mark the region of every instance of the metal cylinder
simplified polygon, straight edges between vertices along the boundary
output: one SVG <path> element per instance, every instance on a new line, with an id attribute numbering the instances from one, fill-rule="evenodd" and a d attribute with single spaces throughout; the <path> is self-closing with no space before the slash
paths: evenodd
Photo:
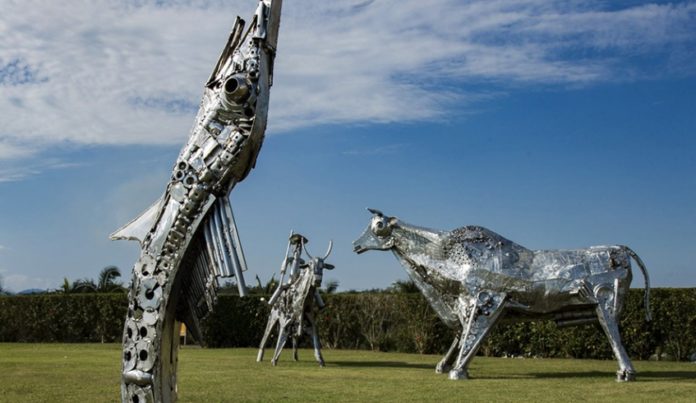
<path id="1" fill-rule="evenodd" d="M 227 79 L 223 85 L 221 96 L 221 100 L 224 106 L 228 108 L 237 107 L 242 104 L 248 97 L 250 92 L 248 83 L 244 75 L 238 74 Z"/>

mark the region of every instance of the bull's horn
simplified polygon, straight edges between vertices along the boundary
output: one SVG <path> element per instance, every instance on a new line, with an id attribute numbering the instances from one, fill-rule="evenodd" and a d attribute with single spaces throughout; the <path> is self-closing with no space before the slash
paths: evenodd
<path id="1" fill-rule="evenodd" d="M 313 256 L 310 254 L 306 248 L 305 243 L 302 243 L 302 246 L 305 252 L 309 257 L 312 260 L 314 260 Z"/>
<path id="2" fill-rule="evenodd" d="M 371 213 L 375 215 L 382 216 L 384 216 L 384 214 L 380 211 L 376 209 L 371 208 L 367 208 L 367 210 Z"/>
<path id="3" fill-rule="evenodd" d="M 328 249 L 323 259 L 322 257 L 322 260 L 324 260 L 328 257 L 332 250 L 333 243 L 331 239 L 329 243 Z"/>

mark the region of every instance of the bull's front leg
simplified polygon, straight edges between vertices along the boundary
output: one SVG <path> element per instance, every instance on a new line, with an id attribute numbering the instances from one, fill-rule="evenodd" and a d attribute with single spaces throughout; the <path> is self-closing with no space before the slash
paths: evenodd
<path id="1" fill-rule="evenodd" d="M 289 321 L 282 317 L 279 321 L 279 331 L 277 343 L 271 363 L 273 366 L 277 366 L 277 362 L 282 350 L 286 343 L 288 335 L 288 329 Z"/>
<path id="2" fill-rule="evenodd" d="M 496 322 L 503 310 L 506 294 L 493 291 L 485 290 L 479 292 L 474 298 L 470 297 L 466 298 L 460 297 L 460 319 L 463 325 L 463 331 L 460 343 L 461 347 L 457 359 L 456 365 L 449 373 L 449 378 L 455 380 L 468 378 L 468 365 L 475 355 L 482 341 L 489 332 Z"/>
<path id="3" fill-rule="evenodd" d="M 257 362 L 262 362 L 264 355 L 264 350 L 268 339 L 273 328 L 278 321 L 277 310 L 273 309 L 269 316 L 262 340 L 261 340 L 257 356 Z"/>
<path id="4" fill-rule="evenodd" d="M 461 333 L 458 333 L 455 337 L 450 347 L 444 356 L 436 366 L 436 373 L 440 374 L 449 371 L 451 368 L 455 357 L 454 353 L 459 344 L 460 338 Z"/>
<path id="5" fill-rule="evenodd" d="M 306 316 L 309 326 L 308 330 L 313 343 L 314 351 L 315 358 L 321 367 L 325 367 L 325 363 L 321 353 L 321 345 L 315 321 L 312 312 L 307 312 Z"/>

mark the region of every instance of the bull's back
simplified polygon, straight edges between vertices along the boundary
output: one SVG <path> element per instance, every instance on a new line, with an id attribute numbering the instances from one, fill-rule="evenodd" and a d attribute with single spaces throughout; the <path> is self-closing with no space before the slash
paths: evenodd
<path id="1" fill-rule="evenodd" d="M 598 246 L 585 249 L 565 250 L 535 251 L 530 271 L 533 275 L 527 283 L 528 288 L 523 291 L 512 291 L 509 297 L 522 306 L 527 306 L 525 310 L 531 314 L 546 314 L 568 310 L 572 311 L 593 303 L 587 296 L 599 284 L 613 284 L 616 279 L 631 282 L 630 261 L 627 254 L 621 246 Z"/>
<path id="2" fill-rule="evenodd" d="M 534 252 L 529 272 L 532 276 L 532 281 L 544 281 L 556 279 L 581 279 L 621 269 L 630 269 L 630 263 L 629 256 L 621 246 L 594 246 L 586 249 L 566 250 L 540 250 Z"/>

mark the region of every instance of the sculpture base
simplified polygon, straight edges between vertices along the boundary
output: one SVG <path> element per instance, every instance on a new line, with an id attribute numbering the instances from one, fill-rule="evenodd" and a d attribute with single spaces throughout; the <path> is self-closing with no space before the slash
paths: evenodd
<path id="1" fill-rule="evenodd" d="M 452 380 L 458 380 L 469 379 L 469 376 L 468 371 L 458 370 L 451 370 L 449 373 L 449 379 Z"/>
<path id="2" fill-rule="evenodd" d="M 617 376 L 616 382 L 628 382 L 635 381 L 636 379 L 636 373 L 632 371 L 624 370 L 620 370 L 616 372 Z"/>

